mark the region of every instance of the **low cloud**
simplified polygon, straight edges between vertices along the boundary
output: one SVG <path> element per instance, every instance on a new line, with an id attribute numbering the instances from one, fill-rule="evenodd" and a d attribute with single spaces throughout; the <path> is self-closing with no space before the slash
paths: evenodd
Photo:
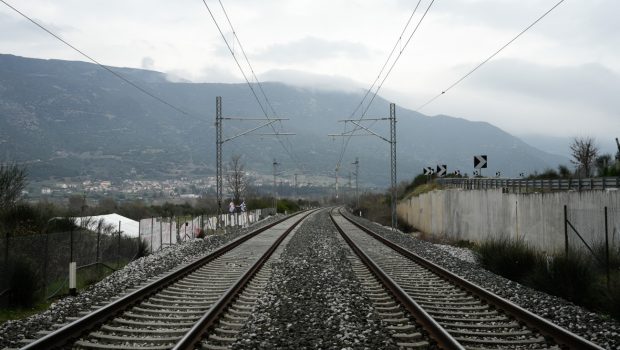
<path id="1" fill-rule="evenodd" d="M 147 56 L 142 58 L 141 67 L 141 68 L 149 70 L 153 70 L 154 66 L 154 62 L 153 58 Z"/>
<path id="2" fill-rule="evenodd" d="M 282 63 L 300 63 L 337 58 L 366 58 L 371 54 L 371 50 L 363 44 L 354 42 L 344 41 L 331 41 L 313 37 L 305 37 L 305 38 L 282 44 L 275 44 L 254 56 L 258 59 Z"/>
<path id="3" fill-rule="evenodd" d="M 215 66 L 208 66 L 201 69 L 197 74 L 187 70 L 170 70 L 166 72 L 166 77 L 168 81 L 175 82 L 213 83 L 240 83 L 244 81 L 235 75 L 229 70 L 223 67 Z"/>
<path id="4" fill-rule="evenodd" d="M 616 113 L 620 108 L 620 101 L 617 97 L 617 93 L 620 89 L 620 75 L 614 71 L 598 63 L 594 63 L 577 66 L 555 67 L 541 65 L 519 60 L 498 60 L 489 64 L 477 72 L 475 78 L 471 79 L 470 84 L 476 87 L 507 92 L 547 101 L 551 100 L 566 103 L 566 105 L 577 104 L 608 113 Z"/>
<path id="5" fill-rule="evenodd" d="M 275 69 L 260 75 L 259 78 L 262 81 L 268 81 L 279 82 L 293 86 L 307 88 L 330 91 L 359 92 L 362 88 L 360 84 L 349 78 L 333 75 L 324 75 L 311 73 L 295 70 Z"/>

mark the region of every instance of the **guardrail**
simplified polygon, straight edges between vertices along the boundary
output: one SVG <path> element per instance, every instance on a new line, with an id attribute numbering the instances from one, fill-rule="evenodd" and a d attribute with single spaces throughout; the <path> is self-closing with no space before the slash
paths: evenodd
<path id="1" fill-rule="evenodd" d="M 620 177 L 599 177 L 601 178 L 571 179 L 539 179 L 531 180 L 527 179 L 493 178 L 443 178 L 435 179 L 438 183 L 452 188 L 473 189 L 495 189 L 499 188 L 516 190 L 516 191 L 543 190 L 560 191 L 575 190 L 579 191 L 584 190 L 603 190 L 611 188 L 620 188 Z"/>

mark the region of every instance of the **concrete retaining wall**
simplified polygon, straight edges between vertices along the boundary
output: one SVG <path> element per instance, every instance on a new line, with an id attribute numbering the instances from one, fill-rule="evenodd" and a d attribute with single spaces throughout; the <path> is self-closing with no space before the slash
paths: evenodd
<path id="1" fill-rule="evenodd" d="M 564 249 L 564 205 L 567 205 L 569 220 L 590 246 L 605 241 L 604 207 L 608 206 L 608 223 L 609 241 L 617 246 L 620 242 L 620 191 L 591 191 L 520 194 L 504 193 L 500 190 L 472 190 L 451 189 L 431 192 L 399 202 L 397 210 L 400 220 L 405 220 L 423 233 L 459 240 L 481 241 L 493 237 L 507 237 L 525 240 L 543 251 L 551 252 Z M 569 246 L 581 248 L 586 247 L 569 227 Z"/>

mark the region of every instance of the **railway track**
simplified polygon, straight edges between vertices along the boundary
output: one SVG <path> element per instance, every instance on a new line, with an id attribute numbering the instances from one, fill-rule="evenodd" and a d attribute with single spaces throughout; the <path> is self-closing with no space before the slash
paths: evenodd
<path id="1" fill-rule="evenodd" d="M 471 283 L 385 239 L 334 210 L 331 214 L 332 221 L 345 240 L 366 266 L 400 304 L 430 336 L 440 348 L 453 349 L 603 349 L 596 345 L 527 311 L 500 297 Z"/>
<path id="2" fill-rule="evenodd" d="M 101 308 L 27 345 L 22 349 L 47 349 L 62 348 L 85 349 L 192 349 L 202 342 L 208 330 L 213 330 L 202 347 L 208 349 L 223 349 L 234 341 L 234 330 L 240 328 L 240 321 L 249 314 L 247 305 L 256 294 L 258 288 L 265 283 L 265 273 L 257 275 L 287 235 L 311 213 L 306 212 L 289 217 L 241 237 L 200 259 L 136 290 Z M 230 307 L 237 298 L 235 305 Z"/>

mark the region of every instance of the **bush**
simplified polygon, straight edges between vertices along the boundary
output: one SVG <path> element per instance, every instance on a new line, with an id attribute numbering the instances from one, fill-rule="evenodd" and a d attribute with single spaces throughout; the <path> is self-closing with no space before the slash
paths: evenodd
<path id="1" fill-rule="evenodd" d="M 9 299 L 10 305 L 22 307 L 31 307 L 35 304 L 37 300 L 36 296 L 39 288 L 38 279 L 35 271 L 31 263 L 27 260 L 22 258 L 9 263 L 8 281 L 10 290 L 9 295 Z"/>
<path id="2" fill-rule="evenodd" d="M 200 228 L 197 235 L 196 234 L 196 238 L 203 239 L 204 239 L 206 235 L 204 229 Z"/>
<path id="3" fill-rule="evenodd" d="M 522 240 L 515 240 L 507 238 L 498 238 L 489 240 L 481 244 L 477 249 L 476 253 L 482 266 L 495 273 L 515 281 L 522 281 L 527 275 L 533 271 L 536 266 L 538 258 L 535 250 Z"/>
<path id="4" fill-rule="evenodd" d="M 149 244 L 144 240 L 143 239 L 139 239 L 137 244 L 137 248 L 136 259 L 146 256 L 150 254 L 149 248 Z"/>
<path id="5" fill-rule="evenodd" d="M 537 267 L 530 278 L 530 282 L 533 286 L 549 293 L 583 305 L 592 306 L 597 302 L 592 298 L 592 288 L 596 281 L 596 273 L 590 259 L 582 253 L 573 251 L 569 251 L 568 255 L 563 254 L 558 254 L 548 260 L 544 258 L 539 258 Z"/>
<path id="6" fill-rule="evenodd" d="M 401 231 L 407 233 L 414 232 L 415 230 L 415 228 L 404 219 L 400 217 L 399 216 L 397 222 L 398 226 L 397 228 Z"/>
<path id="7" fill-rule="evenodd" d="M 289 214 L 300 210 L 299 205 L 295 202 L 291 200 L 287 199 L 279 199 L 277 203 L 277 212 L 282 213 L 287 212 Z"/>

